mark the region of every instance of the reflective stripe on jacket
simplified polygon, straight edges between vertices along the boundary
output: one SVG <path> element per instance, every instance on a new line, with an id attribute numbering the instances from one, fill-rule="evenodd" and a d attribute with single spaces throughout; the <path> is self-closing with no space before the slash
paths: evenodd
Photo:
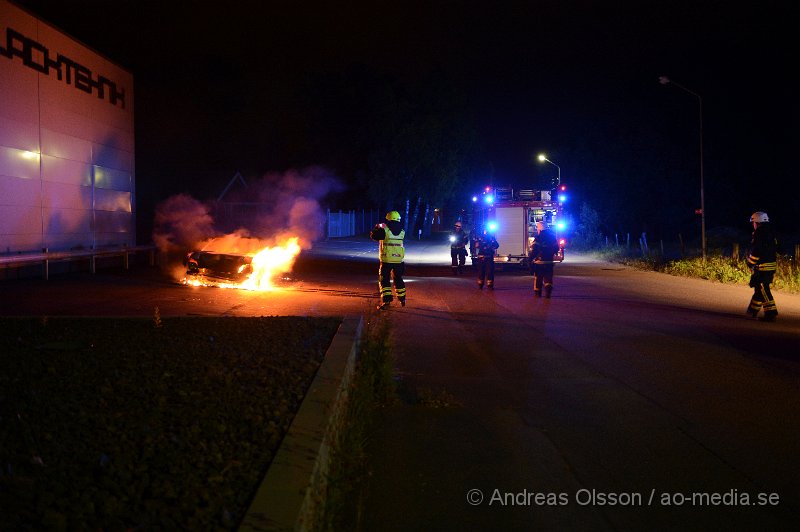
<path id="1" fill-rule="evenodd" d="M 746 260 L 748 265 L 753 271 L 764 272 L 775 272 L 777 268 L 776 256 L 777 242 L 769 224 L 760 224 L 753 233 L 751 248 Z"/>
<path id="2" fill-rule="evenodd" d="M 758 257 L 753 257 L 752 255 L 748 257 L 747 261 L 749 265 L 750 264 L 754 271 L 768 272 L 771 271 L 773 272 L 777 270 L 777 262 L 768 262 L 758 263 Z"/>

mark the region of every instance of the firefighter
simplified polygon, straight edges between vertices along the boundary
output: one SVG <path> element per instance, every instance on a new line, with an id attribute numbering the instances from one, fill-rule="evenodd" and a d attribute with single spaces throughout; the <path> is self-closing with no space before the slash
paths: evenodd
<path id="1" fill-rule="evenodd" d="M 462 274 L 463 269 L 467 255 L 467 251 L 466 247 L 469 242 L 469 236 L 462 228 L 462 223 L 458 221 L 454 224 L 454 229 L 449 236 L 450 243 L 451 265 L 452 271 L 454 275 Z"/>
<path id="2" fill-rule="evenodd" d="M 493 289 L 494 283 L 494 259 L 495 251 L 499 248 L 499 244 L 493 234 L 486 229 L 481 233 L 479 233 L 474 242 L 474 257 L 477 262 L 478 276 L 477 283 L 479 289 L 482 289 L 485 283 L 489 289 Z"/>
<path id="3" fill-rule="evenodd" d="M 751 246 L 746 261 L 752 273 L 749 286 L 755 290 L 746 313 L 753 317 L 757 317 L 762 307 L 764 311 L 763 316 L 759 319 L 763 321 L 775 321 L 778 314 L 777 308 L 769 287 L 775 275 L 777 263 L 776 259 L 777 241 L 770 224 L 768 215 L 764 212 L 756 212 L 751 215 L 750 220 L 754 228 L 752 235 Z"/>
<path id="4" fill-rule="evenodd" d="M 395 292 L 401 306 L 405 306 L 406 300 L 406 290 L 403 278 L 404 268 L 404 246 L 403 241 L 405 233 L 400 222 L 401 218 L 398 211 L 391 211 L 386 214 L 386 222 L 377 224 L 372 230 L 370 234 L 371 239 L 379 242 L 379 288 L 382 300 L 376 309 L 383 310 L 387 308 L 393 299 L 391 283 L 393 279 Z"/>
<path id="5" fill-rule="evenodd" d="M 534 293 L 535 297 L 541 297 L 543 290 L 545 298 L 550 298 L 552 293 L 554 268 L 554 256 L 559 252 L 559 246 L 555 234 L 545 226 L 544 222 L 539 221 L 535 224 L 538 232 L 531 245 L 529 253 L 529 260 L 531 271 L 533 275 Z"/>

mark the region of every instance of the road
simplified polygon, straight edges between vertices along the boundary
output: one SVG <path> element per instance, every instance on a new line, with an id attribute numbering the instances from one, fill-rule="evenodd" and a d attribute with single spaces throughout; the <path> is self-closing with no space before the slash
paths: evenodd
<path id="1" fill-rule="evenodd" d="M 494 291 L 478 290 L 471 278 L 422 278 L 409 289 L 409 308 L 392 311 L 398 346 L 397 365 L 408 400 L 387 410 L 371 446 L 377 464 L 365 513 L 366 529 L 491 530 L 630 530 L 789 529 L 795 526 L 800 508 L 800 348 L 800 297 L 777 294 L 781 322 L 770 324 L 744 318 L 750 289 L 630 269 L 574 256 L 557 268 L 553 299 L 532 298 L 530 276 L 500 273 Z"/>
<path id="2" fill-rule="evenodd" d="M 478 290 L 472 276 L 453 277 L 446 266 L 449 257 L 443 245 L 408 242 L 408 306 L 384 312 L 394 331 L 398 377 L 404 401 L 386 410 L 370 444 L 373 475 L 364 513 L 365 529 L 491 530 L 554 529 L 621 530 L 697 529 L 789 529 L 800 513 L 800 296 L 777 292 L 779 322 L 763 323 L 745 318 L 750 289 L 629 269 L 571 254 L 557 269 L 553 299 L 534 299 L 529 276 L 512 269 L 498 273 L 495 290 Z M 320 244 L 305 255 L 277 291 L 264 293 L 182 286 L 154 271 L 75 274 L 59 279 L 3 281 L 1 315 L 152 315 L 157 306 L 161 315 L 374 315 L 377 300 L 375 246 L 366 240 L 338 240 Z"/>

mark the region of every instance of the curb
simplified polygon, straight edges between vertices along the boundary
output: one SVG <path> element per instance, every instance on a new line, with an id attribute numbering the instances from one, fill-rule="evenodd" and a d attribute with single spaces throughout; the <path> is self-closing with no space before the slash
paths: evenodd
<path id="1" fill-rule="evenodd" d="M 319 369 L 251 504 L 246 513 L 238 530 L 243 531 L 303 531 L 312 529 L 324 506 L 331 447 L 346 403 L 349 384 L 353 375 L 363 323 L 362 317 L 346 317 L 335 335 Z"/>

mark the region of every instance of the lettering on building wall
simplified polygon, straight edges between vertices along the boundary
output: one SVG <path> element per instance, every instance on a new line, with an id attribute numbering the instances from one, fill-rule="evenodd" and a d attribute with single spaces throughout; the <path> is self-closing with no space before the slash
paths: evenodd
<path id="1" fill-rule="evenodd" d="M 16 57 L 20 58 L 24 65 L 48 76 L 55 70 L 58 80 L 89 94 L 96 94 L 98 98 L 106 100 L 113 105 L 125 108 L 125 90 L 114 82 L 101 75 L 95 75 L 90 69 L 71 59 L 59 53 L 54 54 L 46 47 L 40 43 L 8 27 L 6 31 L 5 47 L 0 43 L 0 55 L 12 60 Z"/>

